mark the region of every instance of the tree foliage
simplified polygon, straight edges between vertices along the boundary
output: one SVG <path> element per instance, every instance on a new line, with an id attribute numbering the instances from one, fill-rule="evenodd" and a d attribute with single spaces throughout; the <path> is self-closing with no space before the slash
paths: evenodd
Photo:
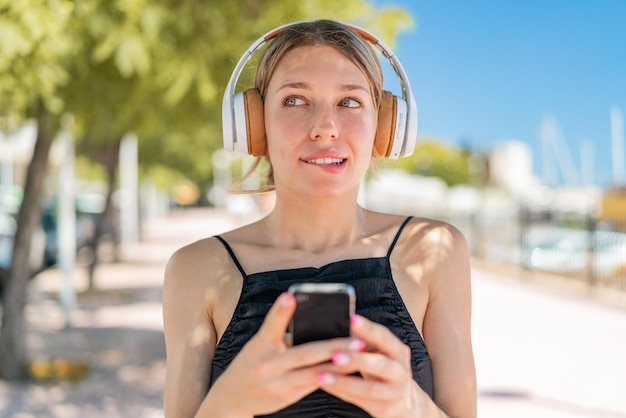
<path id="1" fill-rule="evenodd" d="M 65 0 L 24 0 L 17 2 L 9 0 L 0 0 L 0 114 L 1 128 L 5 130 L 17 128 L 23 120 L 35 116 L 40 102 L 51 112 L 59 114 L 64 106 L 64 102 L 58 91 L 59 86 L 68 82 L 69 78 L 67 64 L 73 55 L 75 43 L 68 28 L 73 12 L 73 2 Z"/>
<path id="2" fill-rule="evenodd" d="M 389 164 L 389 166 L 402 169 L 410 173 L 431 177 L 438 177 L 445 181 L 447 185 L 468 184 L 483 186 L 486 179 L 486 161 L 484 156 L 467 149 L 460 148 L 435 139 L 424 139 L 418 142 L 412 155 Z"/>

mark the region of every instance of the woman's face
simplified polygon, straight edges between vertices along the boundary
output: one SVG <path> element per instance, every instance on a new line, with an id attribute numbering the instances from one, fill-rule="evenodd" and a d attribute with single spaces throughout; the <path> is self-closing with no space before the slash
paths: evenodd
<path id="1" fill-rule="evenodd" d="M 357 191 L 361 180 L 370 163 L 377 124 L 377 113 L 366 76 L 352 63 L 334 48 L 329 46 L 307 46 L 293 49 L 284 56 L 277 66 L 268 86 L 264 103 L 266 131 L 269 157 L 272 163 L 276 188 L 317 197 L 329 197 Z"/>

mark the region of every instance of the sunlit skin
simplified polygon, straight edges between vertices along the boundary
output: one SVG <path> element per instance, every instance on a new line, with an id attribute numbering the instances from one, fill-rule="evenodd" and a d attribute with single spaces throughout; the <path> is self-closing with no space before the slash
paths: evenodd
<path id="1" fill-rule="evenodd" d="M 402 234 L 390 259 L 394 281 L 412 318 L 425 341 L 432 359 L 435 393 L 433 402 L 411 378 L 410 350 L 385 327 L 358 316 L 354 318 L 351 330 L 355 338 L 314 342 L 292 347 L 285 342 L 284 332 L 295 308 L 295 300 L 287 294 L 281 295 L 268 314 L 263 325 L 208 391 L 211 362 L 217 344 L 229 323 L 241 292 L 242 277 L 221 244 L 211 237 L 182 248 L 171 259 L 166 269 L 163 302 L 167 357 L 167 377 L 165 395 L 165 417 L 250 417 L 280 410 L 319 388 L 366 410 L 370 415 L 384 418 L 429 417 L 476 418 L 476 384 L 470 333 L 471 301 L 467 244 L 461 234 L 448 224 L 422 219 L 413 219 Z M 276 205 L 266 218 L 222 235 L 238 256 L 247 274 L 272 270 L 324 265 L 338 260 L 384 256 L 404 217 L 367 211 L 357 204 L 358 188 L 372 159 L 372 150 L 378 116 L 365 75 L 335 49 L 326 45 L 293 48 L 279 63 L 270 81 L 265 99 L 265 118 L 269 156 L 275 172 Z M 352 376 L 357 370 L 363 377 Z"/>

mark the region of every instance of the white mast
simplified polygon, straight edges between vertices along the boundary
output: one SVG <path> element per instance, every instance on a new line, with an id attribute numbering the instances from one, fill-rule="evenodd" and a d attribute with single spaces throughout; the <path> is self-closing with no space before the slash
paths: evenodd
<path id="1" fill-rule="evenodd" d="M 581 142 L 581 186 L 589 186 L 595 184 L 594 174 L 595 166 L 594 160 L 595 158 L 595 154 L 593 142 L 590 140 L 586 139 Z"/>
<path id="2" fill-rule="evenodd" d="M 611 108 L 611 127 L 613 171 L 613 186 L 618 187 L 626 185 L 626 169 L 625 158 L 624 135 L 624 124 L 622 112 L 619 107 L 615 106 Z"/>
<path id="3" fill-rule="evenodd" d="M 555 164 L 559 171 L 565 184 L 570 186 L 578 184 L 578 175 L 575 163 L 560 133 L 556 120 L 550 116 L 545 116 L 541 124 L 540 132 L 541 142 L 543 147 L 544 171 L 544 181 L 553 186 L 557 184 L 550 184 L 556 181 L 554 170 L 548 160 L 548 154 L 551 153 L 553 155 Z M 545 178 L 549 174 L 552 178 Z"/>

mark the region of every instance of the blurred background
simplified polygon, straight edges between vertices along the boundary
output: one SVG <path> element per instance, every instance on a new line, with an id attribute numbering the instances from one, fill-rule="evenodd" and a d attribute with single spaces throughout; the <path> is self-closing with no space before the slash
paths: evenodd
<path id="1" fill-rule="evenodd" d="M 0 2 L 0 292 L 2 299 L 0 341 L 0 416 L 17 416 L 160 416 L 164 352 L 160 320 L 160 287 L 164 263 L 177 246 L 255 219 L 271 210 L 272 194 L 229 195 L 228 189 L 254 161 L 222 150 L 221 103 L 224 88 L 239 57 L 262 33 L 289 21 L 326 17 L 353 23 L 377 34 L 399 57 L 411 82 L 419 113 L 418 143 L 412 157 L 379 163 L 363 184 L 360 196 L 362 205 L 377 210 L 443 219 L 459 227 L 469 240 L 477 281 L 474 298 L 483 327 L 478 326 L 477 369 L 491 372 L 481 389 L 482 416 L 547 416 L 626 417 L 626 405 L 616 397 L 576 401 L 576 389 L 542 398 L 514 388 L 524 379 L 498 381 L 498 367 L 488 366 L 494 336 L 504 331 L 485 326 L 495 315 L 492 292 L 511 303 L 529 290 L 518 286 L 531 284 L 561 297 L 547 301 L 537 326 L 574 297 L 586 304 L 571 315 L 593 316 L 598 308 L 611 311 L 600 323 L 626 323 L 626 155 L 623 112 L 626 107 L 626 3 L 616 0 L 600 1 L 451 2 L 362 0 L 293 2 L 288 0 L 208 1 L 129 0 L 117 2 L 51 0 Z M 387 89 L 401 94 L 396 75 L 384 61 Z M 626 330 L 623 326 L 596 337 L 611 346 Z M 255 56 L 239 80 L 239 90 L 251 85 Z M 619 393 L 619 382 L 598 374 L 607 394 Z M 612 372 L 622 372 L 626 358 L 604 355 L 621 365 Z M 260 186 L 253 176 L 244 187 Z M 544 409 L 524 409 L 522 402 Z M 509 287 L 491 289 L 488 282 Z"/>

